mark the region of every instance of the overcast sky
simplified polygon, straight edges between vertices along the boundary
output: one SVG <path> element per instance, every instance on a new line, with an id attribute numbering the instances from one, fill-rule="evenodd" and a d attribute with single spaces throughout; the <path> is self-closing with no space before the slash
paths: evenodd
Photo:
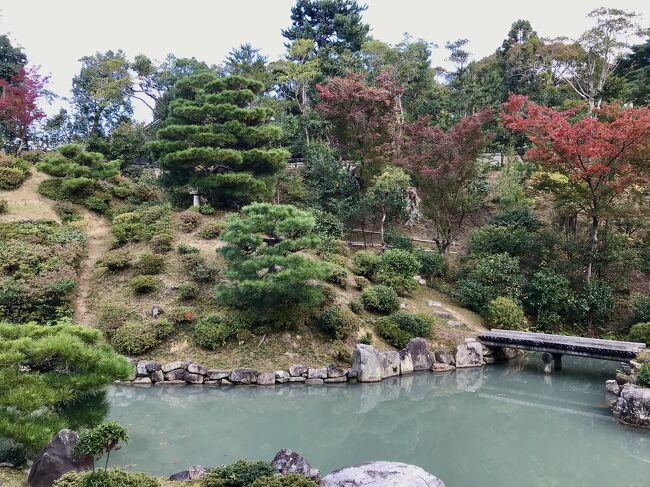
<path id="1" fill-rule="evenodd" d="M 229 49 L 249 41 L 272 60 L 279 58 L 285 50 L 280 30 L 289 25 L 290 8 L 296 0 L 184 0 L 4 0 L 0 0 L 0 32 L 8 33 L 13 41 L 23 47 L 31 64 L 41 66 L 42 72 L 51 74 L 50 89 L 61 96 L 68 96 L 72 78 L 79 70 L 78 58 L 99 51 L 123 49 L 129 57 L 142 53 L 161 60 L 170 51 L 180 57 L 195 57 L 211 64 L 221 63 Z M 630 9 L 642 14 L 643 25 L 650 23 L 650 0 L 458 0 L 454 1 L 418 0 L 366 0 L 368 8 L 364 15 L 374 38 L 391 43 L 399 42 L 405 32 L 443 46 L 446 41 L 463 37 L 470 40 L 469 49 L 476 59 L 491 54 L 501 43 L 513 21 L 521 18 L 529 20 L 541 37 L 567 36 L 576 37 L 591 25 L 585 15 L 592 9 L 603 6 Z M 432 65 L 445 65 L 446 50 L 441 48 L 433 51 Z M 146 118 L 147 111 L 137 109 L 138 118 Z"/>

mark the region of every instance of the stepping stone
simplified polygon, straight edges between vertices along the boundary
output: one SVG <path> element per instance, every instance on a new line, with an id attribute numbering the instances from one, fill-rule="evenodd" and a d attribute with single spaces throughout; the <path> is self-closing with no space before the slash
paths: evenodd
<path id="1" fill-rule="evenodd" d="M 454 327 L 461 327 L 465 325 L 461 322 L 457 320 L 448 320 L 447 323 L 449 326 Z"/>
<path id="2" fill-rule="evenodd" d="M 427 306 L 432 307 L 442 307 L 442 303 L 438 301 L 430 300 L 428 300 L 427 305 Z"/>

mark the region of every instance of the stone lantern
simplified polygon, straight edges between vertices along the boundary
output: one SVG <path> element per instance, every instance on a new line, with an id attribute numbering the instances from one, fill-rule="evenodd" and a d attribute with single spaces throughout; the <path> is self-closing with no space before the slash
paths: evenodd
<path id="1" fill-rule="evenodd" d="M 198 188 L 191 188 L 190 191 L 191 196 L 192 194 L 193 200 L 193 206 L 196 207 L 200 206 L 200 197 Z"/>

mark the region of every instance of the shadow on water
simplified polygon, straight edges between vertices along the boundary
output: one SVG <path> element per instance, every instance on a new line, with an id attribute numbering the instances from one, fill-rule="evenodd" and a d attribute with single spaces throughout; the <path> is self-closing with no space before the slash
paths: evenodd
<path id="1" fill-rule="evenodd" d="M 607 486 L 648 487 L 650 476 L 650 433 L 622 426 L 614 421 L 608 409 L 603 384 L 614 372 L 618 364 L 565 357 L 563 370 L 550 377 L 542 375 L 538 357 L 533 356 L 517 362 L 480 369 L 466 369 L 440 375 L 426 373 L 386 380 L 380 383 L 321 386 L 231 387 L 170 386 L 156 387 L 115 386 L 109 391 L 110 417 L 128 426 L 131 442 L 115 455 L 115 464 L 164 475 L 183 469 L 192 464 L 214 465 L 240 458 L 270 459 L 279 449 L 287 447 L 299 451 L 324 473 L 345 465 L 376 459 L 401 461 L 418 465 L 443 479 L 448 487 L 481 486 Z"/>

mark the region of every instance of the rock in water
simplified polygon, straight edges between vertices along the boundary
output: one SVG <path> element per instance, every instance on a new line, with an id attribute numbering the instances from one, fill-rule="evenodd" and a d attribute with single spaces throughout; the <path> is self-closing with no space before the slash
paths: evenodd
<path id="1" fill-rule="evenodd" d="M 444 483 L 440 480 L 419 467 L 397 462 L 375 461 L 355 466 L 347 467 L 333 472 L 323 478 L 321 486 L 326 487 L 348 487 L 352 486 L 377 487 L 444 487 Z"/>
<path id="2" fill-rule="evenodd" d="M 618 398 L 613 407 L 613 413 L 619 422 L 635 426 L 646 428 L 650 428 L 650 388 L 643 388 L 630 385 L 625 385 L 621 390 Z"/>
<path id="3" fill-rule="evenodd" d="M 482 345 L 476 341 L 472 341 L 461 344 L 457 347 L 455 360 L 457 368 L 470 367 L 478 367 L 482 366 Z"/>
<path id="4" fill-rule="evenodd" d="M 396 351 L 379 352 L 378 354 L 382 370 L 382 379 L 385 378 L 396 376 L 400 374 L 400 353 Z"/>
<path id="5" fill-rule="evenodd" d="M 352 360 L 352 369 L 356 371 L 356 377 L 359 382 L 377 382 L 382 380 L 382 369 L 378 355 L 374 348 L 370 345 L 361 344 L 357 344 L 353 353 Z"/>
<path id="6" fill-rule="evenodd" d="M 35 458 L 28 475 L 28 487 L 51 487 L 53 483 L 65 473 L 70 471 L 79 472 L 92 468 L 93 461 L 91 456 L 85 455 L 79 455 L 73 450 L 79 439 L 78 433 L 68 429 L 64 429 L 57 433 L 52 439 Z"/>
<path id="7" fill-rule="evenodd" d="M 431 355 L 428 349 L 426 341 L 422 338 L 413 338 L 408 343 L 405 348 L 410 354 L 412 359 L 414 371 L 429 370 L 432 368 L 433 362 Z"/>
<path id="8" fill-rule="evenodd" d="M 293 473 L 302 475 L 317 482 L 320 480 L 320 473 L 318 469 L 312 468 L 308 460 L 298 453 L 288 449 L 283 449 L 278 452 L 272 461 L 273 465 L 281 475 L 285 475 Z"/>

